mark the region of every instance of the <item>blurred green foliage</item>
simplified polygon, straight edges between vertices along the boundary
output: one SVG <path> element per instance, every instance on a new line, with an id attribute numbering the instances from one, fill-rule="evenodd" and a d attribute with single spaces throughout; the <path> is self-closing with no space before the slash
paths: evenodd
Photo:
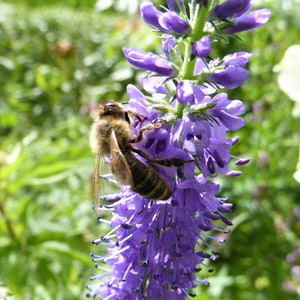
<path id="1" fill-rule="evenodd" d="M 79 7 L 84 9 L 86 8 L 90 8 L 90 9 L 94 7 L 96 0 L 66 0 L 62 1 L 54 0 L 47 2 L 43 0 L 21 0 L 23 1 L 17 0 L 11 0 L 7 1 L 2 1 L 12 4 L 17 5 L 21 5 L 29 7 L 38 7 L 36 8 L 53 6 L 58 7 L 58 6 L 67 7 L 77 8 Z"/>
<path id="2" fill-rule="evenodd" d="M 101 234 L 102 225 L 96 224 L 89 193 L 89 178 L 94 159 L 88 147 L 89 112 L 95 103 L 103 99 L 126 100 L 126 87 L 128 83 L 138 82 L 139 73 L 128 65 L 122 54 L 122 47 L 136 47 L 157 52 L 159 41 L 136 15 L 128 16 L 111 9 L 100 13 L 94 10 L 95 1 L 52 1 L 50 6 L 43 1 L 22 1 L 15 0 L 0 3 L 0 214 L 0 281 L 15 299 L 83 299 L 89 276 L 96 272 L 89 257 L 90 252 L 105 252 L 105 248 L 94 248 L 89 241 Z M 290 117 L 293 103 L 279 90 L 273 68 L 281 59 L 285 50 L 291 45 L 299 42 L 299 2 L 295 1 L 258 1 L 273 12 L 272 18 L 266 26 L 250 33 L 240 34 L 242 41 L 234 39 L 219 46 L 220 55 L 244 49 L 254 53 L 249 68 L 252 75 L 242 87 L 230 93 L 231 99 L 238 98 L 244 100 L 248 110 L 246 115 L 247 125 L 239 131 L 240 141 L 233 149 L 234 154 L 252 157 L 252 163 L 242 169 L 244 174 L 238 178 L 222 178 L 222 196 L 229 196 L 234 205 L 234 211 L 231 216 L 234 225 L 225 245 L 220 245 L 220 258 L 210 266 L 216 270 L 211 274 L 199 273 L 200 277 L 207 276 L 212 287 L 199 286 L 199 296 L 194 299 L 250 300 L 299 299 L 297 295 L 283 290 L 284 282 L 291 280 L 291 267 L 286 260 L 286 256 L 299 246 L 300 227 L 299 222 L 300 186 L 292 177 L 297 162 L 300 131 L 299 120 Z"/>
<path id="3" fill-rule="evenodd" d="M 18 299 L 83 299 L 86 292 L 85 285 L 95 270 L 88 254 L 92 251 L 91 240 L 96 237 L 99 227 L 92 209 L 91 197 L 89 191 L 89 177 L 93 168 L 94 158 L 89 149 L 88 137 L 90 124 L 89 113 L 94 104 L 102 99 L 122 99 L 128 83 L 134 80 L 135 73 L 123 59 L 122 50 L 125 41 L 133 40 L 132 32 L 140 30 L 138 21 L 130 20 L 127 16 L 118 14 L 114 16 L 97 13 L 92 6 L 78 9 L 76 5 L 60 7 L 54 5 L 29 7 L 25 2 L 20 5 L 0 3 L 0 146 L 0 281 Z"/>

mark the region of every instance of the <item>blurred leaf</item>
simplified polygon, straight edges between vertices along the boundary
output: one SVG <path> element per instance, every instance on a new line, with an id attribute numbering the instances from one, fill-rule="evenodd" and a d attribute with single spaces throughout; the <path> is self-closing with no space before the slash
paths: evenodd
<path id="1" fill-rule="evenodd" d="M 0 57 L 0 67 L 3 67 L 4 71 L 6 70 L 9 71 L 13 71 L 15 67 L 14 62 L 11 60 L 5 57 Z"/>
<path id="2" fill-rule="evenodd" d="M 63 82 L 64 78 L 62 73 L 60 72 L 58 68 L 54 68 L 48 65 L 39 65 L 35 73 L 37 86 L 44 90 L 51 90 L 60 87 Z"/>

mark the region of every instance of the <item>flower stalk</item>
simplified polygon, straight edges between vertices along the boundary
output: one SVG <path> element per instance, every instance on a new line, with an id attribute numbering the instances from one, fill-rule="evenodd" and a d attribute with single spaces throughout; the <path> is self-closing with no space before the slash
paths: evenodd
<path id="1" fill-rule="evenodd" d="M 193 4 L 193 8 L 191 4 L 191 16 L 192 14 L 191 23 L 192 30 L 191 37 L 191 41 L 194 42 L 201 39 L 203 35 L 206 22 L 206 18 L 208 11 L 207 7 L 198 3 L 197 4 Z"/>

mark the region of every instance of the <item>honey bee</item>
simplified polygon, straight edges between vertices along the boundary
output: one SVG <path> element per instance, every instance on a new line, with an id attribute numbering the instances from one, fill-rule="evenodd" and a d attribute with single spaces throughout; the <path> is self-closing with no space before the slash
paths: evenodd
<path id="1" fill-rule="evenodd" d="M 90 146 L 93 152 L 96 154 L 95 167 L 93 175 L 94 197 L 94 206 L 97 210 L 99 195 L 99 167 L 101 156 L 111 156 L 111 168 L 118 184 L 128 186 L 135 192 L 146 198 L 154 200 L 167 200 L 171 195 L 171 190 L 169 185 L 163 177 L 152 167 L 139 160 L 133 153 L 134 152 L 152 162 L 155 160 L 142 151 L 131 145 L 141 140 L 144 132 L 156 129 L 161 127 L 162 123 L 151 123 L 144 126 L 140 131 L 136 138 L 132 138 L 131 122 L 133 115 L 141 121 L 146 119 L 144 116 L 128 111 L 120 104 L 116 102 L 112 102 L 101 105 L 91 114 L 94 121 L 90 133 Z M 166 166 L 177 165 L 172 160 L 158 160 L 157 163 Z"/>

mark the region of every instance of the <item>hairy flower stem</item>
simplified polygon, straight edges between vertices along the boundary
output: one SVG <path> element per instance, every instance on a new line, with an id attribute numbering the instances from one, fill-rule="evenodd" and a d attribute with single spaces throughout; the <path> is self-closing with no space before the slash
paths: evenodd
<path id="1" fill-rule="evenodd" d="M 202 37 L 204 33 L 204 28 L 206 21 L 206 16 L 208 12 L 208 10 L 204 5 L 200 6 L 200 4 L 194 4 L 195 7 L 193 11 L 194 11 L 192 25 L 191 41 L 194 42 L 202 38 Z M 193 4 L 191 5 L 192 7 L 193 5 Z"/>
<path id="2" fill-rule="evenodd" d="M 190 39 L 186 39 L 184 42 L 185 49 L 184 54 L 184 58 L 182 68 L 182 70 L 180 74 L 178 74 L 178 76 L 181 80 L 188 79 L 192 78 L 195 65 L 195 60 L 191 61 L 192 47 L 192 45 Z"/>

